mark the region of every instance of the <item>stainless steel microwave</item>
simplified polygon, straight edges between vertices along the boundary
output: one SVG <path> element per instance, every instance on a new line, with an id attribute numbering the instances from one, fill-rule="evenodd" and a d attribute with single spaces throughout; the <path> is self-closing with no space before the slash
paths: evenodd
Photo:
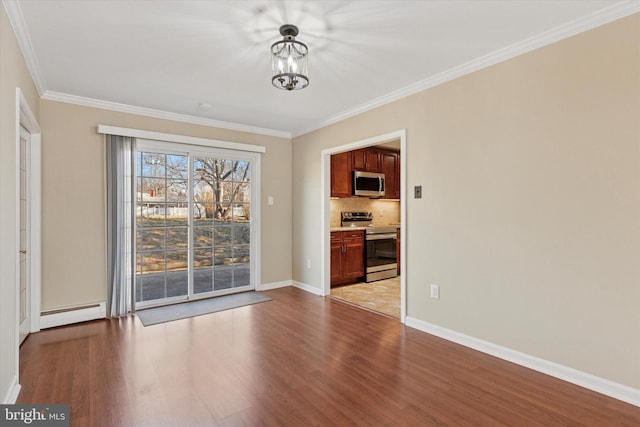
<path id="1" fill-rule="evenodd" d="M 358 196 L 379 197 L 383 197 L 385 194 L 385 175 L 382 173 L 376 173 L 360 171 L 353 171 L 353 195 Z"/>

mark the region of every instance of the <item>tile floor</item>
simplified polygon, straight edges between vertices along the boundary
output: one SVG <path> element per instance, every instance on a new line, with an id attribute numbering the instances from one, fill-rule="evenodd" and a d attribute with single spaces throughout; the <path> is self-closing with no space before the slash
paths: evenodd
<path id="1" fill-rule="evenodd" d="M 394 278 L 367 283 L 360 283 L 336 287 L 331 289 L 331 296 L 390 316 L 400 319 L 400 276 Z"/>

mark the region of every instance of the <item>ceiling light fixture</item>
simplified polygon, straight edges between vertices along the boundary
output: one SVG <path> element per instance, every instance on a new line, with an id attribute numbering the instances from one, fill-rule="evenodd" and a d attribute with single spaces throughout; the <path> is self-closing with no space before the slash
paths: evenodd
<path id="1" fill-rule="evenodd" d="M 298 34 L 298 28 L 293 25 L 287 24 L 281 26 L 279 30 L 284 39 L 276 42 L 271 46 L 272 71 L 273 75 L 272 80 L 272 84 L 277 88 L 289 91 L 303 89 L 309 85 L 308 72 L 308 49 L 305 44 L 295 40 L 295 38 Z"/>

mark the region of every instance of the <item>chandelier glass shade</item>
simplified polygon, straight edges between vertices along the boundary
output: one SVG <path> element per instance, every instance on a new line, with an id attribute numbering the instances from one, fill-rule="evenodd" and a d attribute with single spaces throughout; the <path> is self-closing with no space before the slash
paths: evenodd
<path id="1" fill-rule="evenodd" d="M 308 49 L 305 44 L 295 40 L 298 30 L 296 26 L 287 24 L 280 27 L 280 33 L 283 37 L 283 39 L 272 44 L 271 49 L 272 71 L 272 84 L 277 88 L 290 91 L 302 89 L 308 86 L 309 82 L 308 75 Z"/>

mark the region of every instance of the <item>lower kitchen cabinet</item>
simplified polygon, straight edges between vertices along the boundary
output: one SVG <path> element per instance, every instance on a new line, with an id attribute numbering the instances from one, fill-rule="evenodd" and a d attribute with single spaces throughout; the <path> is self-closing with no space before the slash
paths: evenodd
<path id="1" fill-rule="evenodd" d="M 365 247 L 365 238 L 363 230 L 354 230 L 352 231 L 339 231 L 331 232 L 330 246 L 331 250 L 331 254 L 330 258 L 331 262 L 330 277 L 331 286 L 355 282 L 365 275 L 365 257 L 364 253 Z"/>

